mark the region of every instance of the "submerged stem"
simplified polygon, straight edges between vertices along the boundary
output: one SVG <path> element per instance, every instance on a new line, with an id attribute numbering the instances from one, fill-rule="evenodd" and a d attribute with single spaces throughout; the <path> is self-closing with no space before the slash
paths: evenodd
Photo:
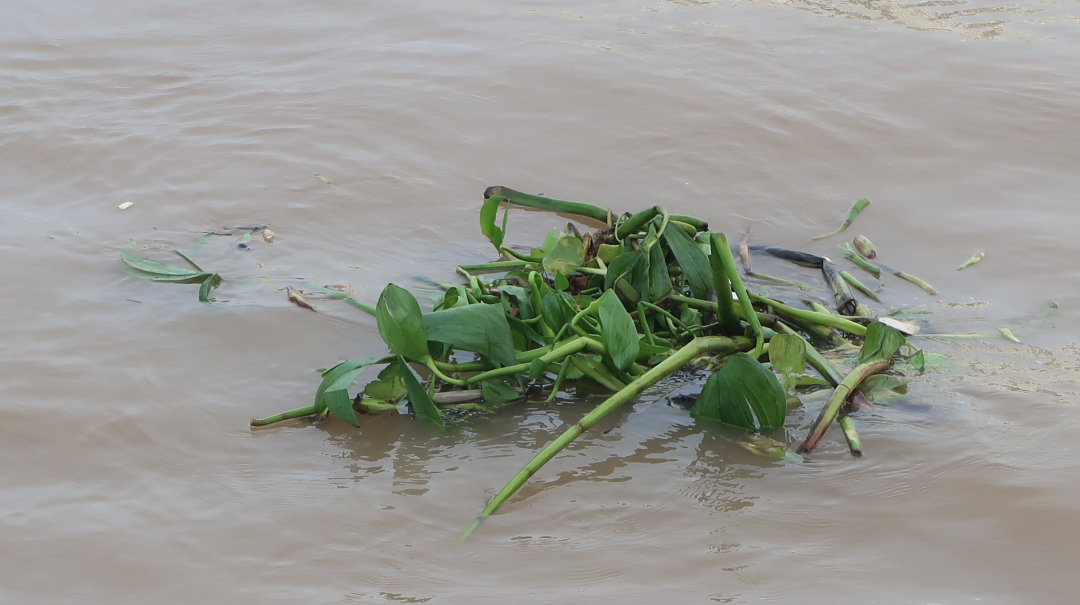
<path id="1" fill-rule="evenodd" d="M 674 354 L 610 397 L 567 430 L 538 454 L 499 492 L 460 538 L 459 544 L 463 544 L 485 519 L 501 507 L 530 477 L 580 435 L 616 409 L 642 393 L 646 389 L 668 376 L 701 354 L 707 352 L 734 352 L 753 348 L 751 341 L 744 337 L 727 337 L 714 336 L 696 338 Z"/>

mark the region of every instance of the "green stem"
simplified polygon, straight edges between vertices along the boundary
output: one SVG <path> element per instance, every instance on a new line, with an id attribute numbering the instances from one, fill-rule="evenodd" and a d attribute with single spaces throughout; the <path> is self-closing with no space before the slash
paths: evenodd
<path id="1" fill-rule="evenodd" d="M 756 339 L 756 346 L 750 354 L 756 359 L 761 356 L 764 346 L 764 337 L 760 322 L 753 309 L 751 301 L 739 274 L 726 237 L 723 233 L 719 233 L 720 245 L 718 251 L 723 257 L 723 265 L 731 284 L 745 312 L 744 314 Z"/>
<path id="2" fill-rule="evenodd" d="M 579 202 L 561 200 L 523 193 L 506 187 L 498 186 L 486 188 L 483 198 L 487 199 L 495 195 L 502 196 L 510 203 L 535 209 L 582 216 L 607 223 L 610 211 L 591 204 Z"/>
<path id="3" fill-rule="evenodd" d="M 525 261 L 516 260 L 512 261 L 499 261 L 487 263 L 470 265 L 462 265 L 458 268 L 468 272 L 482 272 L 509 271 L 517 269 L 522 269 L 528 266 L 529 263 Z"/>
<path id="4" fill-rule="evenodd" d="M 749 298 L 771 306 L 780 315 L 786 315 L 799 320 L 815 323 L 838 329 L 860 336 L 865 336 L 866 332 L 865 326 L 836 315 L 820 313 L 790 307 L 779 302 L 762 296 L 751 293 Z"/>
<path id="5" fill-rule="evenodd" d="M 315 406 L 313 405 L 296 409 L 261 419 L 252 419 L 249 426 L 265 426 L 288 420 L 312 416 L 318 413 Z"/>
<path id="6" fill-rule="evenodd" d="M 840 271 L 840 276 L 852 286 L 879 304 L 884 304 L 882 300 L 868 287 L 847 271 Z"/>
<path id="7" fill-rule="evenodd" d="M 890 365 L 889 361 L 882 360 L 863 363 L 854 368 L 835 389 L 816 419 L 806 439 L 799 449 L 799 453 L 808 453 L 812 451 L 833 421 L 836 417 L 842 405 L 865 378 L 871 375 L 888 369 Z"/>
<path id="8" fill-rule="evenodd" d="M 654 206 L 637 213 L 625 221 L 616 229 L 615 233 L 616 239 L 620 241 L 637 232 L 658 214 L 662 211 L 666 216 L 666 210 L 659 206 Z"/>
<path id="9" fill-rule="evenodd" d="M 671 356 L 622 389 L 615 393 L 561 435 L 532 459 L 493 499 L 461 537 L 459 544 L 463 544 L 482 522 L 502 506 L 530 477 L 580 435 L 612 412 L 639 395 L 645 390 L 685 365 L 702 353 L 747 350 L 751 348 L 751 342 L 743 337 L 733 338 L 716 336 L 696 338 Z"/>
<path id="10" fill-rule="evenodd" d="M 573 356 L 570 356 L 571 363 L 581 372 L 592 379 L 605 388 L 613 392 L 626 388 L 626 385 L 612 379 L 615 377 L 606 376 L 602 373 L 595 370 L 595 368 Z"/>
<path id="11" fill-rule="evenodd" d="M 852 455 L 856 457 L 861 457 L 863 453 L 860 440 L 855 428 L 853 420 L 848 416 L 842 416 L 839 421 L 842 430 Z"/>
<path id="12" fill-rule="evenodd" d="M 849 243 L 845 243 L 844 246 L 837 246 L 841 251 L 845 257 L 858 266 L 870 273 L 876 279 L 880 279 L 881 269 L 863 258 L 853 249 Z"/>
<path id="13" fill-rule="evenodd" d="M 571 357 L 565 357 L 559 372 L 554 383 L 553 383 L 551 392 L 544 402 L 549 404 L 556 396 L 565 378 L 569 371 Z"/>

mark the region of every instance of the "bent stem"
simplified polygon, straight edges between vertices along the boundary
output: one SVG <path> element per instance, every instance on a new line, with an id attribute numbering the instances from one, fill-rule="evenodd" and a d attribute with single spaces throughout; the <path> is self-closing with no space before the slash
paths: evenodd
<path id="1" fill-rule="evenodd" d="M 724 352 L 731 353 L 753 349 L 753 343 L 745 337 L 730 337 L 712 336 L 696 338 L 659 364 L 614 394 L 567 430 L 538 454 L 499 492 L 459 539 L 459 545 L 464 543 L 480 525 L 483 521 L 499 509 L 530 477 L 580 435 L 619 407 L 641 394 L 644 390 L 668 376 L 705 352 Z"/>
<path id="2" fill-rule="evenodd" d="M 816 419 L 806 439 L 799 449 L 798 453 L 808 453 L 812 451 L 838 414 L 842 405 L 856 389 L 864 379 L 871 375 L 889 369 L 890 361 L 882 360 L 867 362 L 856 366 L 852 371 L 835 389 Z"/>

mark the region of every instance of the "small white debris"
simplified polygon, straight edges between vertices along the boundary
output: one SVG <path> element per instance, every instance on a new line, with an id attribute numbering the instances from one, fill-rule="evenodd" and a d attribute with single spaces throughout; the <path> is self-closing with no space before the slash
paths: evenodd
<path id="1" fill-rule="evenodd" d="M 906 335 L 911 335 L 918 334 L 920 330 L 919 326 L 915 324 L 901 321 L 888 317 L 880 317 L 878 321 L 901 332 Z"/>
<path id="2" fill-rule="evenodd" d="M 119 204 L 118 208 L 121 210 L 125 210 L 133 205 L 133 202 L 129 201 Z"/>
<path id="3" fill-rule="evenodd" d="M 272 241 L 275 236 L 275 232 L 265 227 L 262 231 L 263 240 L 267 243 L 272 243 Z"/>

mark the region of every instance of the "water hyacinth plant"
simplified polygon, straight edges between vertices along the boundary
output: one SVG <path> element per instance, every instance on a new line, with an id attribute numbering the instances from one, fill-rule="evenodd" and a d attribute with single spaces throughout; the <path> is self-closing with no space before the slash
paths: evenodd
<path id="1" fill-rule="evenodd" d="M 490 187 L 480 211 L 480 228 L 499 256 L 494 262 L 457 267 L 464 283 L 446 284 L 432 311 L 425 313 L 412 293 L 396 284 L 387 285 L 374 306 L 325 290 L 333 296 L 373 315 L 388 352 L 385 356 L 349 359 L 323 371 L 311 405 L 250 422 L 257 427 L 294 419 L 333 417 L 359 428 L 357 414 L 408 411 L 438 431 L 465 416 L 496 412 L 500 405 L 523 398 L 549 402 L 572 381 L 585 381 L 611 393 L 605 400 L 546 447 L 499 491 L 462 538 L 467 537 L 540 469 L 582 433 L 656 383 L 691 364 L 711 370 L 690 413 L 704 425 L 722 423 L 752 433 L 771 433 L 785 424 L 789 399 L 808 388 L 834 388 L 797 452 L 810 453 L 838 416 L 852 453 L 861 456 L 862 446 L 849 413 L 866 405 L 871 376 L 890 378 L 875 384 L 876 392 L 902 388 L 907 379 L 887 372 L 898 357 L 907 358 L 907 367 L 921 369 L 924 357 L 900 332 L 877 320 L 852 293 L 849 284 L 876 300 L 871 290 L 824 257 L 776 247 L 749 245 L 747 236 L 735 247 L 749 276 L 750 250 L 820 270 L 833 304 L 815 303 L 817 310 L 802 308 L 746 288 L 726 234 L 712 231 L 701 218 L 671 213 L 661 205 L 621 214 L 589 204 L 525 194 L 505 187 Z M 527 251 L 505 244 L 510 206 L 582 216 L 603 226 L 587 233 L 572 224 L 552 232 L 542 244 Z M 216 274 L 164 265 L 124 251 L 120 259 L 129 269 L 145 279 L 201 284 L 200 301 L 223 280 Z M 862 345 L 854 369 L 841 370 L 820 352 L 851 340 Z M 768 456 L 800 459 L 782 443 L 770 442 Z M 370 368 L 381 368 L 375 379 L 357 386 L 356 382 Z M 839 233 L 869 204 L 860 200 Z"/>

